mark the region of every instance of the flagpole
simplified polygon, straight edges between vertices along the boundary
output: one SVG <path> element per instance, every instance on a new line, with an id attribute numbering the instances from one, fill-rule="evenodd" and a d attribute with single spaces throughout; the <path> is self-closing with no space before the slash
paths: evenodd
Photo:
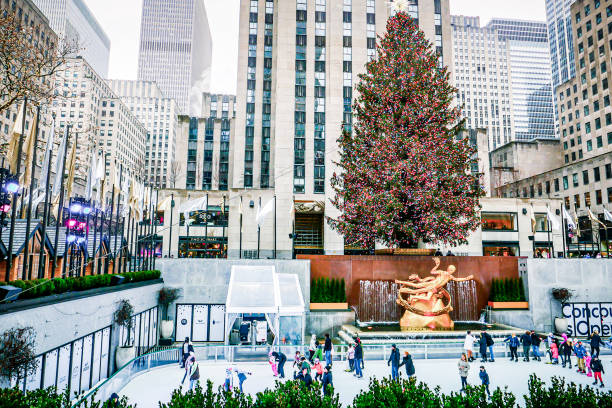
<path id="1" fill-rule="evenodd" d="M 208 213 L 209 209 L 208 196 L 208 192 L 206 195 L 206 199 L 205 218 L 205 256 L 207 255 L 208 249 Z"/>
<path id="2" fill-rule="evenodd" d="M 296 227 L 295 216 L 295 196 L 292 197 L 293 202 L 292 227 L 292 259 L 295 259 L 295 238 L 296 230 L 295 225 Z"/>
<path id="3" fill-rule="evenodd" d="M 154 224 L 154 232 L 153 230 L 155 240 L 155 244 L 156 244 L 157 238 L 157 224 L 158 226 L 157 217 L 157 210 L 159 195 L 159 188 L 158 188 L 154 191 L 156 191 L 155 213 L 153 218 Z M 156 259 L 155 248 L 152 248 L 153 254 L 153 262 L 152 269 L 155 270 L 156 263 Z M 161 256 L 161 252 L 160 250 L 160 254 Z"/>
<path id="4" fill-rule="evenodd" d="M 274 195 L 274 232 L 273 230 L 274 236 L 274 252 L 273 250 L 275 260 L 277 257 L 277 210 L 277 206 L 276 195 Z"/>
<path id="5" fill-rule="evenodd" d="M 55 277 L 55 272 L 57 268 L 57 252 L 59 235 L 59 231 L 61 219 L 61 214 L 63 211 L 64 189 L 64 179 L 66 163 L 66 158 L 67 154 L 70 135 L 70 130 L 71 126 L 68 123 L 65 137 L 64 150 L 61 171 L 60 186 L 60 194 L 57 215 L 56 220 L 54 246 L 54 251 L 53 268 L 52 272 L 51 277 Z M 54 188 L 55 191 L 55 185 Z"/>
<path id="6" fill-rule="evenodd" d="M 563 249 L 563 257 L 567 259 L 566 248 L 566 233 L 567 231 L 565 223 L 564 210 L 564 203 L 561 203 L 561 211 L 562 231 Z"/>
<path id="7" fill-rule="evenodd" d="M 37 105 L 36 118 L 36 124 L 34 132 L 34 137 L 30 179 L 30 191 L 28 200 L 28 204 L 26 212 L 26 225 L 25 244 L 24 251 L 23 274 L 25 277 L 27 271 L 27 279 L 32 280 L 32 262 L 29 262 L 29 239 L 31 223 L 32 198 L 34 190 L 34 175 L 36 168 L 36 153 L 38 141 L 39 131 L 40 107 Z M 41 236 L 41 246 L 44 246 L 44 237 Z M 31 251 L 35 251 L 33 247 Z"/>
<path id="8" fill-rule="evenodd" d="M 173 225 L 173 218 L 174 198 L 174 193 L 171 193 L 170 214 L 170 220 L 169 237 L 168 254 L 168 258 L 171 258 L 172 235 Z"/>
<path id="9" fill-rule="evenodd" d="M 147 264 L 147 269 L 152 271 L 153 255 L 153 212 L 154 208 L 152 199 L 153 195 L 153 184 L 151 184 L 149 190 L 149 225 L 148 229 L 149 237 L 149 250 Z"/>
<path id="10" fill-rule="evenodd" d="M 9 244 L 7 256 L 5 280 L 8 284 L 10 280 L 10 274 L 12 266 L 12 262 L 15 227 L 15 222 L 17 206 L 18 191 L 13 193 L 11 205 L 11 218 L 9 234 Z M 25 125 L 27 109 L 27 95 L 23 102 L 23 111 L 21 131 L 18 144 L 17 151 L 15 174 L 19 177 L 21 162 L 21 157 L 23 146 L 25 130 Z M 10 163 L 9 168 L 10 170 Z"/>
<path id="11" fill-rule="evenodd" d="M 257 222 L 258 226 L 257 233 L 257 259 L 260 259 L 260 223 L 258 219 Z M 258 211 L 262 212 L 261 211 L 261 197 L 259 197 L 259 204 Z"/>
<path id="12" fill-rule="evenodd" d="M 101 207 L 100 216 L 100 235 L 99 244 L 100 248 L 98 260 L 97 265 L 97 274 L 102 274 L 103 264 L 107 258 L 102 256 L 102 250 L 104 233 L 104 229 L 106 218 L 106 211 L 104 191 L 106 187 L 107 181 L 107 163 L 106 158 L 108 154 L 103 154 L 104 165 L 103 176 L 104 177 L 100 185 L 100 203 Z"/>
<path id="13" fill-rule="evenodd" d="M 239 245 L 239 259 L 243 258 L 242 257 L 242 230 L 243 216 L 242 211 L 243 213 L 242 200 L 242 196 L 240 196 L 240 210 L 241 208 L 240 214 L 240 218 Z"/>

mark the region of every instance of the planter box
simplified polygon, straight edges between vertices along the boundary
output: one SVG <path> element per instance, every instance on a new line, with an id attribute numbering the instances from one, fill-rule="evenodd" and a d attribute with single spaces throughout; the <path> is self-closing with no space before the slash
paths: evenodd
<path id="1" fill-rule="evenodd" d="M 310 303 L 310 310 L 347 310 L 348 308 L 348 303 L 346 302 L 344 303 Z"/>
<path id="2" fill-rule="evenodd" d="M 375 250 L 375 255 L 393 255 L 414 256 L 433 256 L 435 253 L 435 249 L 419 248 L 389 248 L 385 249 L 381 249 Z"/>
<path id="3" fill-rule="evenodd" d="M 491 308 L 496 309 L 529 309 L 529 303 L 527 302 L 497 302 L 489 301 L 488 304 Z"/>

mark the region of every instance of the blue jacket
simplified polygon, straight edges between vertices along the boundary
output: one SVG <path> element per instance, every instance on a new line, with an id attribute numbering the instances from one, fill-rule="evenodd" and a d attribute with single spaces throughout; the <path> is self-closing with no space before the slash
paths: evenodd
<path id="1" fill-rule="evenodd" d="M 504 340 L 504 342 L 508 342 L 510 347 L 516 348 L 520 345 L 520 341 L 518 337 L 514 336 L 515 337 L 509 336 Z"/>
<path id="2" fill-rule="evenodd" d="M 582 345 L 578 345 L 574 347 L 574 351 L 576 355 L 577 358 L 581 359 L 585 357 L 586 353 L 586 349 Z"/>
<path id="3" fill-rule="evenodd" d="M 489 385 L 490 383 L 488 373 L 485 371 L 480 371 L 479 374 L 479 376 L 481 380 L 483 385 Z"/>

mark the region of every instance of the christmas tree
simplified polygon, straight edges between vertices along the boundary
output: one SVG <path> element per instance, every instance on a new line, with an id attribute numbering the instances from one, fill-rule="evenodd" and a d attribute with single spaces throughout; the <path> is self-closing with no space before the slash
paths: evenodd
<path id="1" fill-rule="evenodd" d="M 331 183 L 335 193 L 332 203 L 342 214 L 336 219 L 328 219 L 331 227 L 341 233 L 351 245 L 372 249 L 375 241 L 393 248 L 415 248 L 420 240 L 456 245 L 465 242 L 468 234 L 479 226 L 479 198 L 484 194 L 479 185 L 479 176 L 470 173 L 470 163 L 474 150 L 466 140 L 457 140 L 464 124 L 458 108 L 452 106 L 453 98 L 457 91 L 450 83 L 446 67 L 439 68 L 439 58 L 422 32 L 405 12 L 400 11 L 387 21 L 387 34 L 379 39 L 377 58 L 366 64 L 366 73 L 361 75 L 357 89 L 359 96 L 353 105 L 356 118 L 352 133 L 344 130 L 338 141 L 340 147 L 339 174 L 334 173 Z"/>

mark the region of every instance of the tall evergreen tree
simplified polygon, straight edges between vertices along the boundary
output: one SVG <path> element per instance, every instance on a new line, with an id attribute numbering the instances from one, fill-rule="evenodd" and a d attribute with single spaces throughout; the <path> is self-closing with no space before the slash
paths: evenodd
<path id="1" fill-rule="evenodd" d="M 328 219 L 331 227 L 340 232 L 350 244 L 365 247 L 373 247 L 375 240 L 391 247 L 416 247 L 420 239 L 452 245 L 464 243 L 468 234 L 479 226 L 479 198 L 483 193 L 479 185 L 479 176 L 470 174 L 470 164 L 474 150 L 466 140 L 456 140 L 464 125 L 459 108 L 451 106 L 457 90 L 450 85 L 447 69 L 439 67 L 439 58 L 422 32 L 405 12 L 400 11 L 388 20 L 386 34 L 378 40 L 377 57 L 366 65 L 366 73 L 361 75 L 357 89 L 359 96 L 354 105 L 356 120 L 352 134 L 345 130 L 339 139 L 340 153 L 340 174 L 334 173 L 331 182 L 335 195 L 332 202 L 342 213 L 337 219 Z"/>

